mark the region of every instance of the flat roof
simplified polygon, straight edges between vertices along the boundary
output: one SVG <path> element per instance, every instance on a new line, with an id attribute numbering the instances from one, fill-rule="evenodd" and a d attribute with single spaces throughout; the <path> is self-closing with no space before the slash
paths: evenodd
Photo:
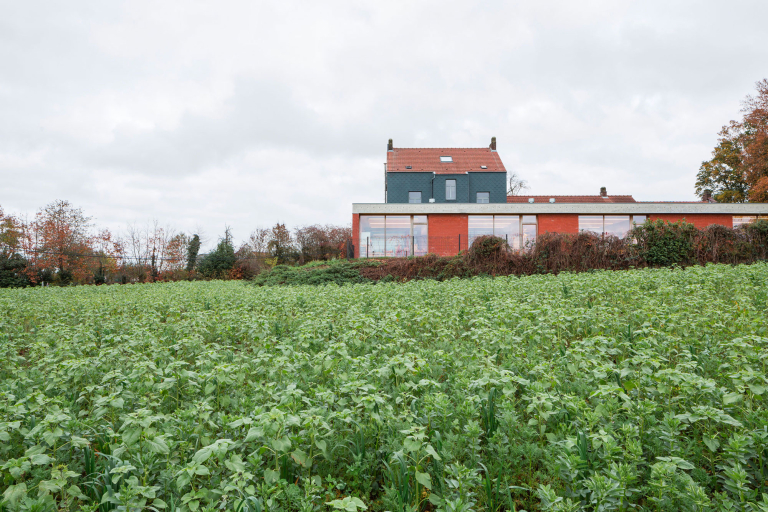
<path id="1" fill-rule="evenodd" d="M 488 204 L 466 203 L 352 203 L 353 214 L 555 214 L 559 213 L 582 214 L 717 214 L 740 215 L 768 215 L 768 203 L 706 203 L 702 202 L 692 203 L 655 202 L 617 203 L 545 203 L 492 203 Z"/>

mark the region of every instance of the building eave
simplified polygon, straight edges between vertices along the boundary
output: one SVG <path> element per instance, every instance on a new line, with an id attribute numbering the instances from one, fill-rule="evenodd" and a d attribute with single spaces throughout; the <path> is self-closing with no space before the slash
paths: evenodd
<path id="1" fill-rule="evenodd" d="M 653 215 L 666 214 L 717 214 L 740 215 L 768 215 L 768 203 L 676 203 L 654 202 L 638 202 L 634 203 L 497 203 L 486 204 L 466 203 L 423 203 L 419 204 L 401 203 L 353 203 L 353 214 L 555 214 L 649 214 Z"/>

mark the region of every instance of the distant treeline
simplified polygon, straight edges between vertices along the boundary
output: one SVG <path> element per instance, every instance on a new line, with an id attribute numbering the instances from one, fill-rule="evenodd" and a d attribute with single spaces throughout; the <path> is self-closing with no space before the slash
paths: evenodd
<path id="1" fill-rule="evenodd" d="M 279 222 L 270 228 L 256 228 L 239 248 L 234 246 L 230 230 L 226 230 L 213 251 L 206 254 L 200 253 L 201 239 L 199 234 L 187 234 L 155 222 L 143 226 L 129 225 L 123 233 L 115 234 L 106 229 L 98 229 L 91 218 L 66 201 L 57 201 L 44 207 L 30 220 L 5 214 L 0 206 L 0 287 L 17 287 L 42 285 L 103 284 L 199 279 L 247 279 L 278 264 L 301 264 L 317 260 L 328 260 L 345 256 L 347 240 L 351 238 L 351 226 L 315 225 L 297 227 L 292 231 Z"/>

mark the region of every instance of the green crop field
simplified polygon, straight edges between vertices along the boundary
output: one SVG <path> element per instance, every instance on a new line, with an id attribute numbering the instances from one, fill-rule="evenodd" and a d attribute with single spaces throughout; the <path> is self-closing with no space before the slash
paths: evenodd
<path id="1" fill-rule="evenodd" d="M 261 288 L 239 282 L 191 282 L 121 286 L 0 290 L 0 510 L 134 510 L 347 511 L 652 510 L 768 511 L 768 378 L 768 264 L 670 269 L 345 286 Z"/>

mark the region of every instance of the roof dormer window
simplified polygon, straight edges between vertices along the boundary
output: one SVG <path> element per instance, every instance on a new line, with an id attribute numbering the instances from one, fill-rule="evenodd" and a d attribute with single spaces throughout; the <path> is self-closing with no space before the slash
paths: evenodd
<path id="1" fill-rule="evenodd" d="M 451 156 L 440 156 L 440 162 L 443 163 L 452 163 L 453 161 Z"/>

